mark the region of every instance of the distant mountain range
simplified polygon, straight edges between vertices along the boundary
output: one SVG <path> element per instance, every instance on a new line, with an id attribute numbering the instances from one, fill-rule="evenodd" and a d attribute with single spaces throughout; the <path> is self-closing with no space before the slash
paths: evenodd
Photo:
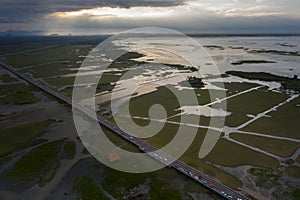
<path id="1" fill-rule="evenodd" d="M 300 33 L 274 33 L 258 34 L 252 33 L 254 34 L 237 34 L 227 33 L 229 34 L 223 33 L 201 33 L 197 34 L 186 34 L 192 37 L 229 37 L 246 36 L 250 37 L 267 36 L 300 36 Z M 58 34 L 47 34 L 46 32 L 42 31 L 37 31 L 39 30 L 33 31 L 23 31 L 11 30 L 7 30 L 9 31 L 0 32 L 0 37 L 7 36 L 7 37 L 12 36 L 41 36 L 45 35 L 52 36 L 61 36 Z M 67 36 L 71 36 L 73 34 L 68 34 Z M 66 36 L 67 35 L 60 35 L 62 36 Z"/>
<path id="2" fill-rule="evenodd" d="M 0 36 L 29 36 L 40 35 L 44 35 L 44 32 L 42 31 L 23 31 L 7 30 L 9 31 L 0 32 Z"/>

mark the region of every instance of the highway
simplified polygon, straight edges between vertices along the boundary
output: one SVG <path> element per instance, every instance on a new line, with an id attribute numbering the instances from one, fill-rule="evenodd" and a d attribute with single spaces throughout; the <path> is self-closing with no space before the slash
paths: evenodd
<path id="1" fill-rule="evenodd" d="M 214 179 L 206 175 L 200 171 L 178 160 L 177 160 L 172 163 L 169 162 L 169 160 L 173 160 L 171 155 L 159 150 L 155 147 L 148 143 L 144 140 L 140 138 L 135 137 L 125 132 L 101 115 L 98 115 L 96 120 L 102 125 L 106 127 L 121 137 L 138 147 L 140 150 L 159 162 L 167 166 L 171 167 L 175 169 L 179 172 L 192 179 L 198 183 L 221 197 L 221 198 L 231 200 L 244 200 L 248 199 L 248 198 Z M 25 75 L 6 63 L 0 60 L 0 64 L 7 70 L 11 72 L 16 75 L 22 79 L 35 86 L 41 90 L 53 96 L 59 100 L 81 111 L 90 117 L 94 119 L 94 115 L 92 111 L 86 109 L 86 108 L 76 104 L 72 104 L 72 99 L 60 94 L 44 85 Z M 154 153 L 154 151 L 158 151 L 160 153 Z"/>

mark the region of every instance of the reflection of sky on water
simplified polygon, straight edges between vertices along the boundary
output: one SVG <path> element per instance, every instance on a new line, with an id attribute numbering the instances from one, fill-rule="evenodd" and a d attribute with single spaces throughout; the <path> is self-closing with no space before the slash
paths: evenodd
<path id="1" fill-rule="evenodd" d="M 229 70 L 252 72 L 267 72 L 282 76 L 292 76 L 296 74 L 300 75 L 300 57 L 296 56 L 285 56 L 266 53 L 256 54 L 247 52 L 250 50 L 259 49 L 295 52 L 300 50 L 300 37 L 223 37 L 221 38 L 192 38 L 205 47 L 208 54 L 199 55 L 197 59 L 201 59 L 203 64 L 200 68 L 201 74 L 204 78 L 210 75 L 215 75 L 217 71 L 211 71 L 210 68 L 213 68 L 212 63 L 215 62 L 220 72 L 224 73 Z M 117 40 L 113 42 L 118 48 L 128 51 L 139 49 L 138 52 L 146 56 L 134 60 L 145 61 L 148 63 L 131 67 L 130 77 L 124 78 L 116 83 L 113 98 L 115 105 L 120 106 L 130 98 L 129 93 L 133 87 L 139 87 L 136 91 L 135 96 L 146 94 L 155 91 L 158 86 L 168 85 L 172 85 L 179 90 L 189 89 L 177 83 L 186 80 L 187 76 L 197 76 L 197 73 L 193 73 L 187 70 L 178 70 L 177 68 L 155 63 L 172 64 L 180 64 L 186 66 L 191 66 L 184 58 L 180 57 L 172 52 L 164 50 L 171 46 L 180 52 L 192 52 L 196 49 L 191 45 L 185 44 L 183 39 L 179 37 L 152 37 L 147 37 L 147 40 L 140 38 L 135 38 L 134 42 L 123 40 Z M 212 84 L 214 82 L 243 82 L 256 83 L 268 87 L 271 91 L 280 87 L 280 83 L 259 81 L 255 80 L 248 80 L 241 78 L 232 76 L 225 78 L 213 78 L 203 79 L 206 85 L 204 89 L 225 90 Z M 231 63 L 238 60 L 263 60 L 274 61 L 277 63 L 232 65 Z M 98 103 L 102 103 L 108 99 L 112 98 L 111 93 L 106 93 L 98 94 L 96 101 Z M 86 71 L 80 75 L 87 75 L 95 73 L 104 73 L 95 66 L 86 67 Z M 117 76 L 123 75 L 126 70 L 121 69 L 109 68 L 104 71 L 106 72 L 120 72 Z M 75 74 L 69 74 L 65 76 L 72 76 Z M 209 57 L 214 60 L 211 61 Z"/>
<path id="2" fill-rule="evenodd" d="M 204 46 L 209 45 L 222 46 L 224 50 L 217 48 L 207 48 L 208 52 L 221 71 L 223 73 L 229 70 L 234 70 L 252 72 L 267 72 L 282 76 L 292 76 L 296 74 L 300 75 L 300 69 L 299 65 L 300 61 L 300 56 L 286 56 L 267 53 L 253 54 L 255 53 L 248 53 L 248 50 L 260 49 L 293 52 L 300 52 L 300 37 L 219 37 L 215 38 L 207 37 L 192 38 Z M 183 52 L 189 52 L 194 50 L 192 46 L 185 44 L 183 39 L 173 37 L 167 38 L 152 37 L 154 38 L 147 38 L 147 45 L 144 39 L 135 38 L 135 43 L 132 42 L 120 41 L 115 42 L 115 45 L 125 46 L 126 45 L 132 46 L 136 46 L 141 47 L 151 44 L 159 49 L 168 46 L 172 46 Z M 182 64 L 186 64 L 183 60 L 175 56 L 164 56 L 165 52 L 155 51 L 155 49 L 150 49 L 148 52 L 141 50 L 141 53 L 145 54 L 146 57 L 139 59 L 145 61 L 155 61 L 165 63 Z M 232 66 L 230 63 L 237 60 L 271 60 L 276 61 L 276 63 L 268 64 L 247 64 L 236 66 Z"/>

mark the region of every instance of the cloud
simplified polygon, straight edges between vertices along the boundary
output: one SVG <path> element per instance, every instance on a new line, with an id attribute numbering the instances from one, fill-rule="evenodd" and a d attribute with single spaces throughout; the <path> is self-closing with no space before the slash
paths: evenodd
<path id="1" fill-rule="evenodd" d="M 28 21 L 37 21 L 37 19 L 54 12 L 61 12 L 74 11 L 98 7 L 119 7 L 123 8 L 138 7 L 142 6 L 145 7 L 162 7 L 175 6 L 184 4 L 184 0 L 99 0 L 43 0 L 39 1 L 35 0 L 1 0 L 0 15 L 0 19 L 5 22 L 12 23 Z"/>
<path id="2" fill-rule="evenodd" d="M 300 4 L 300 0 L 190 0 L 88 0 L 45 0 L 41 1 L 33 0 L 1 0 L 0 15 L 0 30 L 4 31 L 8 29 L 33 30 L 40 30 L 64 33 L 68 32 L 83 33 L 89 31 L 95 33 L 101 29 L 101 31 L 112 32 L 132 28 L 144 26 L 157 26 L 171 28 L 186 32 L 239 32 L 272 31 L 276 32 L 285 31 L 296 31 L 300 32 L 299 23 L 300 15 L 298 11 Z"/>

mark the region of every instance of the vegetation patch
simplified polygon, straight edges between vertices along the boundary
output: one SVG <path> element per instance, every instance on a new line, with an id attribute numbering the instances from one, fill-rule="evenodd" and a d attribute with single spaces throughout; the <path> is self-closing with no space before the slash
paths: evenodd
<path id="1" fill-rule="evenodd" d="M 111 194 L 116 198 L 120 198 L 125 195 L 132 189 L 140 184 L 144 182 L 148 175 L 146 174 L 136 174 L 121 172 L 117 171 L 113 169 L 108 169 L 106 175 L 105 179 L 101 183 L 104 189 Z"/>
<path id="2" fill-rule="evenodd" d="M 297 189 L 292 192 L 292 197 L 293 195 L 294 199 L 300 199 L 300 189 Z"/>
<path id="3" fill-rule="evenodd" d="M 34 145 L 39 142 L 35 140 L 35 136 L 36 137 L 43 131 L 53 123 L 53 121 L 51 120 L 46 120 L 44 121 L 34 122 L 23 124 L 18 125 L 11 127 L 3 129 L 0 129 L 0 156 L 3 156 L 12 152 L 18 149 L 24 148 L 30 146 Z"/>
<path id="4" fill-rule="evenodd" d="M 30 104 L 35 103 L 41 101 L 33 95 L 33 93 L 18 91 L 14 93 L 11 93 L 7 95 L 3 98 L 0 100 L 5 104 L 11 104 L 9 103 L 18 104 Z"/>
<path id="5" fill-rule="evenodd" d="M 168 186 L 168 182 L 164 180 L 162 180 L 156 179 L 154 183 L 153 181 L 150 186 L 150 191 L 149 193 L 150 199 L 170 199 L 174 200 L 178 199 L 179 200 L 181 199 L 181 195 L 179 191 L 176 189 L 169 187 Z"/>
<path id="6" fill-rule="evenodd" d="M 293 56 L 300 56 L 300 52 L 288 51 L 272 50 L 258 49 L 260 50 L 250 50 L 249 53 L 268 53 L 278 55 Z"/>
<path id="7" fill-rule="evenodd" d="M 188 133 L 191 131 L 199 130 L 193 142 L 188 149 L 180 159 L 186 163 L 202 171 L 206 174 L 211 176 L 219 180 L 225 184 L 233 188 L 238 189 L 242 184 L 238 179 L 231 175 L 212 165 L 205 162 L 205 160 L 200 160 L 198 156 L 199 151 L 203 140 L 207 131 L 206 129 L 200 129 L 193 127 L 186 127 L 185 132 Z M 170 124 L 165 124 L 162 130 L 154 136 L 146 139 L 148 142 L 158 148 L 162 147 L 169 143 L 175 136 L 178 130 L 178 125 Z M 139 124 L 143 124 L 144 120 L 135 120 Z M 135 133 L 139 131 L 140 130 L 135 130 Z M 111 141 L 116 142 L 112 138 Z M 239 163 L 239 159 L 235 162 Z"/>
<path id="8" fill-rule="evenodd" d="M 180 174 L 175 170 L 164 168 L 157 171 L 144 174 L 132 174 L 126 173 L 111 169 L 104 168 L 107 169 L 108 173 L 105 178 L 101 183 L 104 189 L 111 194 L 114 198 L 119 199 L 148 199 L 150 196 L 150 199 L 190 199 L 188 193 L 193 192 L 197 192 L 202 193 L 206 192 L 209 196 L 213 195 L 216 199 L 216 195 L 210 193 L 204 188 L 194 181 Z M 101 165 L 92 165 L 93 168 L 101 168 Z M 139 186 L 144 188 L 142 192 L 139 192 Z"/>
<path id="9" fill-rule="evenodd" d="M 96 185 L 92 179 L 87 176 L 83 175 L 79 175 L 75 180 L 73 184 L 73 189 L 78 196 L 76 199 L 87 200 L 97 199 L 98 200 L 108 200 L 110 199 L 106 197 L 100 188 Z"/>
<path id="10" fill-rule="evenodd" d="M 0 90 L 0 96 L 6 95 L 10 93 L 19 92 L 28 92 L 37 91 L 39 90 L 35 87 L 30 85 L 27 86 L 26 84 L 22 83 L 18 84 L 15 84 L 1 85 Z"/>
<path id="11" fill-rule="evenodd" d="M 258 60 L 239 60 L 231 63 L 232 65 L 236 65 L 251 64 L 258 64 L 273 63 L 277 63 L 274 61 Z"/>
<path id="12" fill-rule="evenodd" d="M 296 160 L 300 165 L 300 154 L 296 159 Z"/>
<path id="13" fill-rule="evenodd" d="M 115 59 L 109 66 L 109 68 L 117 68 L 121 69 L 131 67 L 137 64 L 141 64 L 144 63 L 134 60 L 142 57 L 145 55 L 135 52 L 128 52 Z"/>
<path id="14" fill-rule="evenodd" d="M 59 78 L 55 77 L 57 78 L 51 78 L 45 79 L 46 82 L 52 85 L 57 86 L 64 86 L 73 85 L 75 80 L 75 77 L 57 77 Z"/>
<path id="15" fill-rule="evenodd" d="M 232 142 L 228 141 L 224 139 L 220 139 L 217 143 L 213 150 L 205 157 L 205 160 L 207 160 L 213 163 L 215 163 L 219 165 L 230 167 L 235 167 L 239 166 L 248 165 L 266 168 L 272 169 L 276 169 L 279 167 L 279 163 L 276 159 L 259 152 L 257 152 L 248 148 Z"/>
<path id="16" fill-rule="evenodd" d="M 75 155 L 76 151 L 76 143 L 73 141 L 69 141 L 64 145 L 63 149 L 65 154 L 67 158 L 73 157 Z"/>
<path id="17" fill-rule="evenodd" d="M 270 189 L 278 185 L 278 181 L 282 175 L 282 173 L 278 171 L 274 171 L 269 169 L 253 168 L 248 169 L 248 173 L 252 175 L 254 178 L 254 179 L 256 186 L 263 188 Z"/>
<path id="18" fill-rule="evenodd" d="M 203 88 L 205 85 L 203 81 L 202 82 L 202 78 L 194 77 L 196 76 L 190 76 L 192 77 L 187 77 L 187 80 L 180 82 L 179 84 L 184 87 L 200 88 Z"/>
<path id="19" fill-rule="evenodd" d="M 101 126 L 101 127 L 105 134 L 111 142 L 122 149 L 126 150 L 127 151 L 139 153 L 140 152 L 137 147 L 127 141 L 123 138 L 119 136 L 115 133 L 103 126 Z"/>
<path id="20" fill-rule="evenodd" d="M 282 85 L 282 89 L 289 89 L 291 90 L 300 91 L 300 79 L 296 76 L 293 78 L 286 77 L 274 75 L 269 73 L 261 72 L 250 72 L 232 71 L 227 71 L 226 73 L 231 75 L 252 80 L 270 81 L 272 82 L 277 81 L 275 82 L 280 82 Z"/>
<path id="21" fill-rule="evenodd" d="M 67 45 L 63 46 L 60 46 L 55 48 L 47 49 L 46 49 L 42 51 L 34 51 L 21 54 L 18 54 L 7 57 L 6 60 L 10 65 L 17 67 L 22 67 L 36 65 L 40 65 L 42 64 L 55 62 L 70 61 L 74 62 L 83 60 L 84 59 L 79 57 L 82 55 L 87 55 L 90 50 L 92 49 L 92 45 Z"/>
<path id="22" fill-rule="evenodd" d="M 223 107 L 225 103 L 227 103 L 227 111 L 233 113 L 226 117 L 225 125 L 232 127 L 235 127 L 240 125 L 251 119 L 248 115 L 256 115 L 267 110 L 280 103 L 288 98 L 287 94 L 270 91 L 265 88 L 263 89 L 258 89 L 242 95 L 234 97 L 229 99 L 225 102 L 219 103 L 214 105 L 214 108 Z"/>
<path id="23" fill-rule="evenodd" d="M 17 79 L 11 76 L 9 75 L 11 74 L 4 74 L 0 75 L 0 80 L 5 83 L 14 82 L 19 81 Z"/>
<path id="24" fill-rule="evenodd" d="M 10 157 L 5 157 L 0 159 L 0 166 L 5 164 L 10 161 L 12 157 L 8 156 Z"/>
<path id="25" fill-rule="evenodd" d="M 233 139 L 242 142 L 251 146 L 260 148 L 261 149 L 276 155 L 283 157 L 288 157 L 292 155 L 300 146 L 300 143 L 284 140 L 275 139 L 262 137 L 251 135 L 250 135 L 234 133 L 229 136 Z"/>
<path id="26" fill-rule="evenodd" d="M 208 50 L 213 50 L 217 49 L 220 50 L 224 50 L 224 47 L 223 46 L 215 45 L 204 45 L 203 47 L 210 49 Z"/>
<path id="27" fill-rule="evenodd" d="M 193 142 L 188 149 L 183 155 L 180 159 L 189 165 L 194 167 L 198 169 L 207 175 L 216 179 L 230 187 L 238 190 L 242 185 L 242 182 L 235 177 L 214 166 L 214 165 L 207 162 L 206 163 L 207 158 L 201 159 L 199 157 L 199 151 L 205 136 L 207 133 L 207 129 L 198 129 L 198 132 Z M 216 131 L 214 134 L 218 134 Z M 239 163 L 239 160 L 235 161 Z M 213 132 L 210 133 L 213 134 Z M 219 155 L 222 156 L 224 155 Z"/>
<path id="28" fill-rule="evenodd" d="M 57 167 L 59 149 L 58 151 L 58 145 L 61 144 L 61 141 L 55 141 L 40 146 L 21 157 L 16 163 L 11 171 L 7 173 L 2 175 L 3 177 L 8 178 L 15 181 L 20 184 L 25 184 L 29 182 L 36 181 L 38 180 L 40 186 L 44 185 L 50 180 L 51 180 Z"/>
<path id="29" fill-rule="evenodd" d="M 263 117 L 250 124 L 244 128 L 242 129 L 245 131 L 255 132 L 267 134 L 272 135 L 287 137 L 299 139 L 300 138 L 299 131 L 299 126 L 300 106 L 299 108 L 300 102 L 300 96 L 292 101 L 282 106 L 275 111 L 270 112 L 267 117 Z"/>
<path id="30" fill-rule="evenodd" d="M 42 173 L 39 179 L 39 184 L 38 182 L 39 187 L 43 187 L 54 177 L 59 164 L 58 160 L 53 160 L 47 167 L 43 174 Z"/>
<path id="31" fill-rule="evenodd" d="M 179 111 L 175 111 L 175 109 L 179 108 L 179 104 L 175 95 L 166 87 L 158 87 L 157 91 L 140 96 L 137 97 L 130 100 L 130 102 L 129 107 L 131 115 L 136 116 L 138 116 L 147 117 L 151 106 L 155 104 L 160 104 L 164 107 L 166 111 L 168 116 L 170 116 L 179 113 Z M 121 107 L 120 112 L 122 115 L 123 110 Z"/>
<path id="32" fill-rule="evenodd" d="M 197 68 L 192 66 L 188 66 L 177 64 L 162 63 L 162 65 L 165 65 L 170 67 L 175 68 L 179 70 L 188 70 L 192 72 L 198 71 L 198 70 Z"/>
<path id="33" fill-rule="evenodd" d="M 289 166 L 286 170 L 286 171 L 288 175 L 289 176 L 297 178 L 300 178 L 300 167 L 296 166 L 291 166 L 293 165 Z"/>
<path id="34" fill-rule="evenodd" d="M 217 86 L 221 88 L 225 88 L 226 90 L 226 95 L 228 96 L 236 94 L 246 90 L 260 86 L 260 85 L 255 83 L 239 82 L 224 82 L 226 83 L 220 82 L 213 82 L 212 84 Z"/>
<path id="35" fill-rule="evenodd" d="M 42 78 L 59 76 L 71 73 L 76 73 L 76 71 L 71 71 L 68 69 L 75 68 L 79 68 L 80 66 L 79 64 L 68 61 L 61 61 L 59 62 L 53 62 L 39 65 L 33 66 L 27 69 L 24 69 L 24 72 L 28 72 L 32 74 L 34 77 L 38 78 Z"/>

